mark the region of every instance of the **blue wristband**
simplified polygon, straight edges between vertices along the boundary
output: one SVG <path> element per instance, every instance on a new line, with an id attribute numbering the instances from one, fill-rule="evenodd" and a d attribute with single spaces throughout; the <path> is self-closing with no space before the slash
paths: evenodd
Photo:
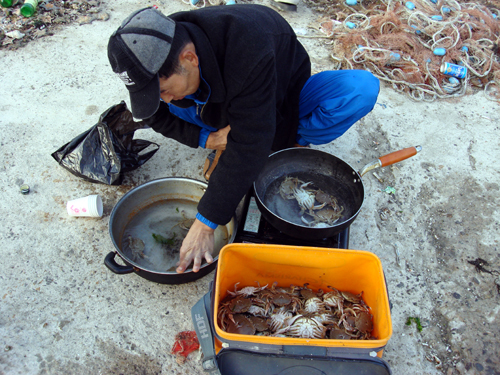
<path id="1" fill-rule="evenodd" d="M 196 218 L 204 224 L 210 227 L 210 228 L 215 230 L 218 226 L 218 224 L 216 224 L 210 221 L 204 217 L 199 213 L 197 213 Z"/>

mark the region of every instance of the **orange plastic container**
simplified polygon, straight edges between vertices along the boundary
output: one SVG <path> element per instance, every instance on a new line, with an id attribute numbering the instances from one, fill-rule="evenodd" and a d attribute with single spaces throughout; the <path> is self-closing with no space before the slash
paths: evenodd
<path id="1" fill-rule="evenodd" d="M 226 246 L 220 251 L 214 288 L 214 325 L 216 333 L 215 347 L 217 354 L 222 347 L 246 344 L 254 347 L 271 345 L 318 346 L 329 348 L 343 348 L 350 349 L 354 352 L 369 353 L 381 357 L 385 346 L 392 334 L 392 326 L 389 303 L 383 270 L 380 260 L 375 254 L 366 251 L 274 245 L 232 243 Z M 217 319 L 219 302 L 227 295 L 227 290 L 233 291 L 237 282 L 239 289 L 248 286 L 257 286 L 257 281 L 262 286 L 276 282 L 279 286 L 302 285 L 309 282 L 309 288 L 316 290 L 321 288 L 325 291 L 331 286 L 343 291 L 347 291 L 357 294 L 363 291 L 363 299 L 371 309 L 374 328 L 373 335 L 378 340 L 339 340 L 290 338 L 244 335 L 227 333 L 218 326 Z"/>

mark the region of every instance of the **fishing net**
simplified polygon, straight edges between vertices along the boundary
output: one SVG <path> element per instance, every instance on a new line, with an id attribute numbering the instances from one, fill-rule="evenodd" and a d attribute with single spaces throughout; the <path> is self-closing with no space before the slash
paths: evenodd
<path id="1" fill-rule="evenodd" d="M 381 80 L 391 84 L 393 88 L 417 100 L 432 100 L 459 96 L 473 92 L 473 88 L 484 89 L 487 99 L 500 100 L 500 11 L 493 6 L 480 5 L 476 3 L 459 3 L 453 0 L 416 0 L 407 3 L 389 0 L 375 1 L 365 0 L 352 7 L 341 1 L 323 0 L 304 0 L 306 4 L 327 15 L 320 23 L 318 28 L 330 39 L 331 56 L 335 63 L 335 69 L 367 69 Z M 444 62 L 460 65 L 468 70 L 464 78 L 451 77 L 440 72 Z M 440 52 L 445 55 L 436 55 Z"/>
<path id="2" fill-rule="evenodd" d="M 194 8 L 202 8 L 208 6 L 224 5 L 227 1 L 228 0 L 182 0 L 183 3 L 191 5 Z"/>

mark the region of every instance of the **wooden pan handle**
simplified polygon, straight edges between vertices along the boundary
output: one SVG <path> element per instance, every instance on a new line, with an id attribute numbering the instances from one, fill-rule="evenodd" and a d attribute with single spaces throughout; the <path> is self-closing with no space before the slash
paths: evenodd
<path id="1" fill-rule="evenodd" d="M 214 159 L 210 165 L 210 163 L 208 159 L 206 160 L 203 173 L 206 180 L 209 181 L 211 175 L 218 163 L 219 159 L 222 154 L 223 150 L 218 149 L 216 152 Z"/>
<path id="2" fill-rule="evenodd" d="M 423 148 L 420 146 L 414 146 L 416 147 L 411 147 L 390 153 L 379 158 L 380 162 L 380 167 L 383 167 L 397 163 L 401 161 L 409 158 L 417 154 Z"/>

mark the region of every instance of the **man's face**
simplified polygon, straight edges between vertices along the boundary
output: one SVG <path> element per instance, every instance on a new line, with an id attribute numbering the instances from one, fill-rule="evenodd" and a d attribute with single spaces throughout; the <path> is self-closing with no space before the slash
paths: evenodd
<path id="1" fill-rule="evenodd" d="M 159 78 L 160 86 L 160 95 L 163 101 L 167 103 L 173 100 L 179 100 L 183 99 L 187 95 L 193 94 L 197 91 L 199 84 L 199 80 L 197 84 L 196 81 L 185 72 L 181 72 L 180 74 L 174 74 L 168 78 L 161 77 Z"/>
<path id="2" fill-rule="evenodd" d="M 197 57 L 194 50 L 194 47 L 191 43 L 180 55 L 179 61 L 181 70 L 180 73 L 174 74 L 168 78 L 161 77 L 159 78 L 160 88 L 160 95 L 163 101 L 169 103 L 173 100 L 182 100 L 185 96 L 193 94 L 197 91 L 200 83 L 200 75 Z"/>

